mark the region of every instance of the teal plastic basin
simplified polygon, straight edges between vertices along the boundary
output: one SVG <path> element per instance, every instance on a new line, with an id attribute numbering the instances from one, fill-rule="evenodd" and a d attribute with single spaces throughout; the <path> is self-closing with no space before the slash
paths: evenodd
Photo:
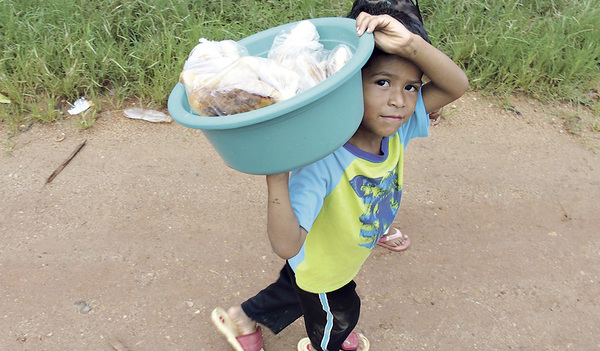
<path id="1" fill-rule="evenodd" d="M 359 126 L 363 115 L 363 103 L 361 69 L 371 55 L 374 45 L 373 35 L 367 33 L 357 38 L 355 20 L 333 17 L 310 19 L 319 32 L 321 42 L 325 48 L 330 50 L 339 44 L 347 44 L 353 52 L 351 60 L 337 72 L 311 89 L 291 98 L 260 109 L 239 114 L 216 117 L 201 116 L 194 113 L 190 107 L 184 87 L 179 82 L 173 89 L 168 100 L 168 110 L 172 117 L 179 123 L 187 127 L 201 130 L 227 165 L 239 171 L 252 174 L 271 174 L 285 172 L 305 166 L 325 157 L 347 142 Z M 284 30 L 288 30 L 298 22 L 294 22 L 269 29 L 242 39 L 238 42 L 247 48 L 250 55 L 266 57 L 275 37 Z"/>

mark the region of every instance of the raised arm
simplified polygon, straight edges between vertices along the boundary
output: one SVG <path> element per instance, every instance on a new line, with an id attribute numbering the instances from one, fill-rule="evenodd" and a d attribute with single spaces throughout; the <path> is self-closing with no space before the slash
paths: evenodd
<path id="1" fill-rule="evenodd" d="M 306 237 L 307 232 L 300 226 L 291 204 L 289 192 L 289 173 L 282 173 L 266 176 L 268 191 L 267 220 L 267 230 L 269 239 L 274 252 L 279 256 L 285 259 L 289 259 L 297 254 L 302 246 Z"/>
<path id="2" fill-rule="evenodd" d="M 457 99 L 468 90 L 468 80 L 464 72 L 445 54 L 428 43 L 424 39 L 408 30 L 399 21 L 388 15 L 373 16 L 363 12 L 357 18 L 357 32 L 359 36 L 366 32 L 373 33 L 377 47 L 386 52 L 404 57 L 414 63 L 431 80 L 422 87 L 423 98 L 427 114 L 434 111 Z"/>

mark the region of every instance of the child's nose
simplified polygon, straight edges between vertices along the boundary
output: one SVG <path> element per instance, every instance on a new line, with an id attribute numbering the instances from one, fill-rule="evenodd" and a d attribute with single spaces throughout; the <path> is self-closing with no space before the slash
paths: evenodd
<path id="1" fill-rule="evenodd" d="M 389 97 L 388 101 L 388 105 L 398 108 L 401 108 L 405 106 L 405 99 L 404 94 L 400 91 L 396 92 L 393 92 Z"/>

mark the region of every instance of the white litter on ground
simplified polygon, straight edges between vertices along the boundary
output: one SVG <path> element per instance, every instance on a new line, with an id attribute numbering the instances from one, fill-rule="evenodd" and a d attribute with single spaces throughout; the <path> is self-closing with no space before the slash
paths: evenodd
<path id="1" fill-rule="evenodd" d="M 129 118 L 136 119 L 141 119 L 152 122 L 165 122 L 170 123 L 172 120 L 171 116 L 162 112 L 154 110 L 148 110 L 140 108 L 131 108 L 123 111 L 125 116 Z"/>
<path id="2" fill-rule="evenodd" d="M 92 106 L 91 102 L 86 99 L 82 97 L 80 98 L 74 102 L 73 106 L 68 110 L 68 113 L 72 115 L 78 114 L 88 109 Z"/>

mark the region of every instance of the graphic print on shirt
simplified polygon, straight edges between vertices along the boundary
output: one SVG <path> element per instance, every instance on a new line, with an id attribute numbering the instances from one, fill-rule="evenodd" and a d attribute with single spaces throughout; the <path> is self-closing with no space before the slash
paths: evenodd
<path id="1" fill-rule="evenodd" d="M 375 246 L 385 230 L 390 226 L 394 219 L 398 210 L 400 202 L 402 190 L 398 187 L 398 180 L 396 168 L 383 177 L 373 179 L 360 175 L 353 178 L 350 183 L 354 191 L 362 200 L 365 206 L 365 211 L 360 218 L 362 225 L 360 236 L 366 239 L 366 242 L 359 245 L 371 249 Z"/>

